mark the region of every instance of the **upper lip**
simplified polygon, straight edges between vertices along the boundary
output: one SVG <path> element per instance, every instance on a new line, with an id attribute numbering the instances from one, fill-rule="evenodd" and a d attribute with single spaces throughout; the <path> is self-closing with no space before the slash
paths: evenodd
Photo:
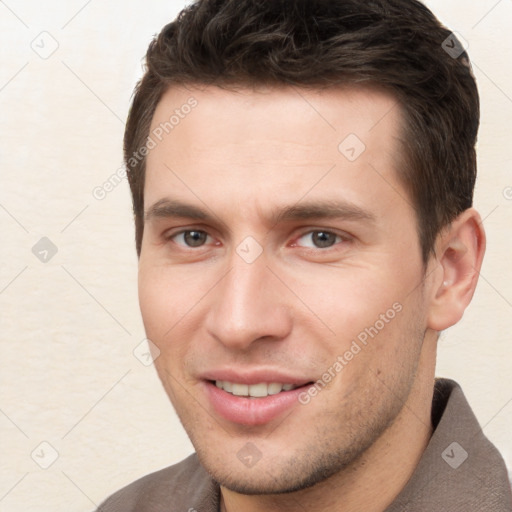
<path id="1" fill-rule="evenodd" d="M 220 369 L 207 371 L 200 375 L 201 379 L 212 381 L 226 381 L 236 383 L 251 385 L 262 383 L 273 383 L 292 384 L 300 386 L 312 382 L 312 379 L 292 375 L 289 373 L 281 370 L 261 369 Z"/>

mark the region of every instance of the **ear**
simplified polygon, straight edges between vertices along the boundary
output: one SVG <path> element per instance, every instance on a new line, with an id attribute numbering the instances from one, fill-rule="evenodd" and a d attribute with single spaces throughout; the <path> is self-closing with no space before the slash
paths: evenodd
<path id="1" fill-rule="evenodd" d="M 462 317 L 474 294 L 485 250 L 485 233 L 480 216 L 476 210 L 471 208 L 461 213 L 452 223 L 439 234 L 436 243 L 435 261 L 430 261 L 433 266 L 431 283 L 430 304 L 428 319 L 428 327 L 437 331 L 441 331 L 457 323 Z"/>

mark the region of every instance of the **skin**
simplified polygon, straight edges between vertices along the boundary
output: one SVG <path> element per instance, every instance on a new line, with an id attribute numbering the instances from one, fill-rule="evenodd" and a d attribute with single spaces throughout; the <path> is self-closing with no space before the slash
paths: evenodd
<path id="1" fill-rule="evenodd" d="M 437 237 L 435 257 L 423 264 L 414 209 L 396 171 L 400 156 L 401 112 L 392 96 L 369 88 L 305 91 L 287 87 L 231 90 L 210 86 L 201 88 L 171 87 L 159 102 L 152 123 L 152 131 L 193 95 L 199 104 L 148 155 L 144 200 L 147 213 L 139 263 L 139 300 L 146 333 L 161 352 L 154 365 L 203 466 L 221 483 L 222 511 L 353 510 L 380 511 L 392 502 L 410 477 L 432 435 L 430 416 L 438 332 L 457 322 L 472 297 L 486 242 L 479 216 L 473 209 L 467 210 Z M 402 308 L 307 405 L 298 404 L 264 425 L 247 426 L 226 420 L 215 411 L 204 390 L 203 373 L 221 368 L 282 371 L 315 383 L 359 335 L 395 304 Z M 203 209 L 209 216 L 201 220 L 185 213 L 165 215 L 154 206 L 164 199 Z M 301 218 L 277 215 L 288 207 L 323 206 L 343 203 L 345 215 L 334 217 L 304 209 Z M 366 150 L 351 163 L 337 147 L 351 132 L 364 142 Z M 250 235 L 263 251 L 252 263 L 245 262 L 236 249 Z M 242 464 L 236 454 L 249 442 L 257 448 L 262 457 L 252 468 Z M 199 232 L 199 246 L 186 246 L 193 238 L 191 231 Z M 322 239 L 314 231 L 330 232 Z M 328 247 L 317 245 L 327 237 Z"/>

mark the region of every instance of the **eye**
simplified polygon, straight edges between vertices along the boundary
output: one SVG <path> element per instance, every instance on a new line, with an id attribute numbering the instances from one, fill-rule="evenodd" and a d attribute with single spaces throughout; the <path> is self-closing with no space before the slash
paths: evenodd
<path id="1" fill-rule="evenodd" d="M 343 238 L 335 233 L 327 231 L 321 230 L 315 230 L 307 233 L 298 238 L 296 244 L 304 247 L 313 248 L 318 248 L 320 249 L 329 248 L 343 240 Z"/>
<path id="2" fill-rule="evenodd" d="M 186 230 L 178 233 L 170 237 L 171 239 L 179 245 L 192 248 L 197 247 L 203 246 L 210 239 L 209 235 L 205 231 L 197 230 Z"/>

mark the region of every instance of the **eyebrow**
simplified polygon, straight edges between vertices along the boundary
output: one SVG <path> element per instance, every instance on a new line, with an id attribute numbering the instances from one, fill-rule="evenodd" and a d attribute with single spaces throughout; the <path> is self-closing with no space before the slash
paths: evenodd
<path id="1" fill-rule="evenodd" d="M 334 200 L 324 201 L 304 202 L 300 204 L 274 209 L 270 221 L 273 225 L 284 222 L 313 219 L 338 219 L 367 221 L 373 224 L 376 220 L 376 215 L 352 203 Z M 185 218 L 210 222 L 220 222 L 219 218 L 203 208 L 173 199 L 163 198 L 154 203 L 145 213 L 145 222 L 155 218 L 167 218 L 172 217 Z"/>
<path id="2" fill-rule="evenodd" d="M 343 201 L 334 201 L 313 202 L 306 202 L 287 207 L 277 212 L 275 216 L 275 222 L 315 219 L 332 219 L 361 220 L 368 221 L 372 223 L 376 221 L 376 216 L 372 213 L 354 204 Z"/>
<path id="3" fill-rule="evenodd" d="M 204 209 L 193 205 L 181 202 L 181 201 L 164 198 L 155 203 L 146 211 L 144 216 L 146 221 L 157 218 L 180 217 L 208 221 L 213 221 L 214 216 Z"/>

